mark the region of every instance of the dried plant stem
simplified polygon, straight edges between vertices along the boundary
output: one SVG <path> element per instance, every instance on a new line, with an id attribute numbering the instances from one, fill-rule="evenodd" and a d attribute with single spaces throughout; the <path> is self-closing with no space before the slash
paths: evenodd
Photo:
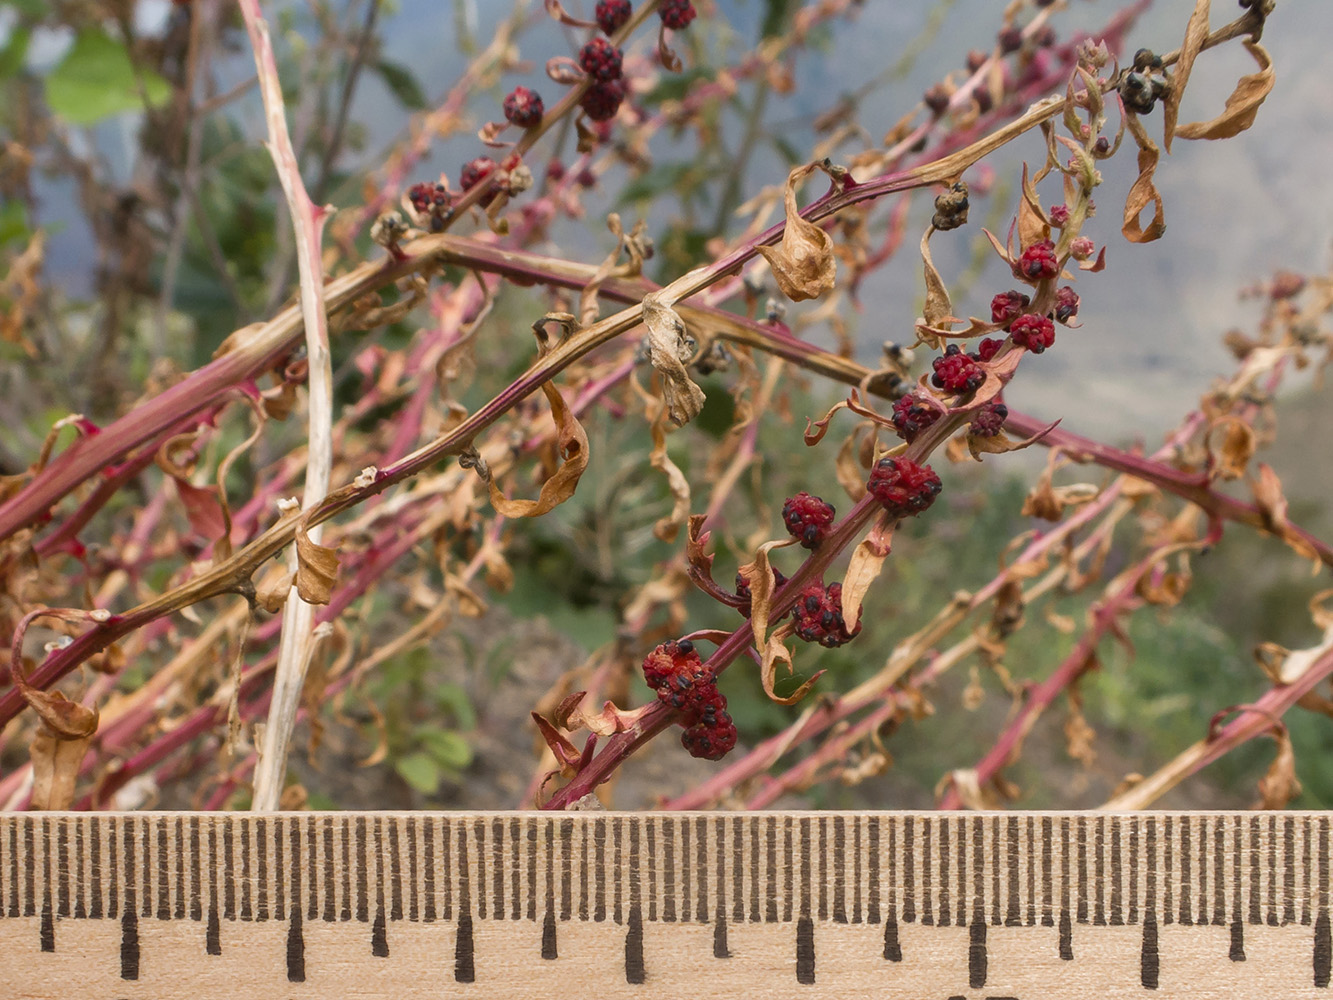
<path id="1" fill-rule="evenodd" d="M 238 0 L 254 51 L 269 136 L 268 144 L 290 212 L 296 242 L 302 317 L 309 365 L 308 388 L 308 452 L 302 510 L 313 509 L 327 495 L 332 465 L 332 374 L 321 258 L 322 231 L 328 208 L 315 206 L 307 194 L 287 127 L 281 85 L 266 21 L 256 0 Z M 285 776 L 288 745 L 311 652 L 315 608 L 291 592 L 285 604 L 272 702 L 256 773 L 252 809 L 276 810 Z M 319 544 L 321 529 L 318 524 L 308 531 L 312 542 Z M 289 569 L 296 572 L 296 553 L 289 553 Z"/>

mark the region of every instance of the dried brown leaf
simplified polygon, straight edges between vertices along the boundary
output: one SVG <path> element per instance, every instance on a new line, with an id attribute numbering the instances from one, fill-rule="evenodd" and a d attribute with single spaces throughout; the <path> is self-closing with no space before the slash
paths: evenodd
<path id="1" fill-rule="evenodd" d="M 296 542 L 298 565 L 296 576 L 296 587 L 301 598 L 309 604 L 323 605 L 328 603 L 337 578 L 339 563 L 338 555 L 334 549 L 316 543 L 310 539 L 304 521 L 296 528 Z"/>
<path id="2" fill-rule="evenodd" d="M 81 765 L 91 743 L 92 733 L 78 738 L 67 738 L 58 735 L 45 725 L 38 728 L 29 746 L 33 777 L 30 808 L 36 810 L 67 810 L 73 805 L 75 786 Z M 94 712 L 93 726 L 95 730 L 96 720 Z"/>
<path id="3" fill-rule="evenodd" d="M 1223 112 L 1209 122 L 1197 122 L 1179 126 L 1175 131 L 1176 136 L 1185 139 L 1219 139 L 1230 138 L 1250 128 L 1256 118 L 1258 109 L 1273 88 L 1275 77 L 1271 58 L 1261 44 L 1247 40 L 1245 44 L 1260 67 L 1259 73 L 1242 76 L 1232 94 L 1227 98 Z"/>
<path id="4" fill-rule="evenodd" d="M 848 566 L 842 582 L 841 607 L 848 632 L 855 630 L 860 619 L 863 600 L 870 586 L 879 575 L 890 552 L 895 521 L 885 512 L 878 516 L 867 537 L 856 546 L 850 557 Z"/>
<path id="5" fill-rule="evenodd" d="M 757 249 L 768 261 L 776 282 L 783 293 L 795 302 L 816 298 L 835 287 L 836 261 L 831 236 L 818 225 L 800 217 L 796 194 L 797 185 L 818 168 L 814 163 L 793 169 L 789 174 L 784 191 L 786 222 L 781 241 L 776 247 L 761 246 Z"/>
<path id="6" fill-rule="evenodd" d="M 1180 104 L 1195 61 L 1202 50 L 1209 33 L 1210 0 L 1196 0 L 1195 7 L 1187 24 L 1185 37 L 1179 50 L 1180 54 L 1171 78 L 1171 86 L 1162 100 L 1164 124 L 1164 144 L 1166 151 L 1170 154 L 1173 136 L 1180 133 L 1176 126 Z"/>
<path id="7" fill-rule="evenodd" d="M 778 663 L 785 663 L 788 675 L 795 672 L 791 654 L 784 641 L 790 634 L 790 624 L 774 631 L 762 647 L 761 666 L 761 682 L 766 695 L 774 702 L 784 705 L 796 704 L 804 698 L 824 671 L 820 671 L 803 683 L 791 694 L 784 697 L 776 694 L 775 685 Z"/>
<path id="8" fill-rule="evenodd" d="M 1258 783 L 1259 799 L 1252 807 L 1257 809 L 1276 810 L 1285 808 L 1288 803 L 1301 794 L 1302 786 L 1296 775 L 1294 749 L 1286 725 L 1275 724 L 1272 734 L 1278 745 L 1277 753 L 1268 770 Z"/>
<path id="9" fill-rule="evenodd" d="M 544 482 L 536 500 L 513 500 L 506 498 L 492 479 L 488 480 L 492 506 L 502 515 L 512 518 L 541 516 L 572 497 L 589 460 L 587 435 L 582 426 L 567 406 L 559 392 L 550 381 L 540 386 L 549 401 L 558 436 L 558 450 L 561 461 L 553 475 Z"/>
<path id="10" fill-rule="evenodd" d="M 1139 174 L 1126 199 L 1123 217 L 1122 234 L 1132 243 L 1146 243 L 1160 238 L 1165 231 L 1164 208 L 1163 199 L 1153 183 L 1153 175 L 1160 157 L 1160 151 L 1156 145 L 1147 135 L 1140 123 L 1131 122 L 1131 131 L 1139 145 L 1138 164 Z M 1154 207 L 1154 217 L 1146 228 L 1140 223 L 1140 213 L 1151 203 Z"/>
<path id="11" fill-rule="evenodd" d="M 653 446 L 650 456 L 650 464 L 661 471 L 667 478 L 668 486 L 673 498 L 673 508 L 669 514 L 659 519 L 654 525 L 653 532 L 656 537 L 666 542 L 674 541 L 681 527 L 685 523 L 690 511 L 691 499 L 690 484 L 680 469 L 667 454 L 665 430 L 660 421 L 654 421 L 651 428 Z"/>
<path id="12" fill-rule="evenodd" d="M 1244 476 L 1257 447 L 1257 437 L 1253 427 L 1239 417 L 1229 416 L 1221 419 L 1210 428 L 1206 440 L 1211 455 L 1214 474 L 1225 480 L 1234 480 Z M 1220 430 L 1220 440 L 1214 442 L 1214 434 Z"/>
<path id="13" fill-rule="evenodd" d="M 1263 515 L 1267 529 L 1280 538 L 1291 548 L 1303 557 L 1311 560 L 1318 566 L 1322 565 L 1318 551 L 1307 541 L 1295 533 L 1287 516 L 1287 501 L 1283 493 L 1280 481 L 1273 469 L 1265 463 L 1259 463 L 1257 478 L 1251 482 L 1251 488 Z"/>
<path id="14" fill-rule="evenodd" d="M 1021 188 L 1022 196 L 1019 206 L 1017 222 L 1020 246 L 1027 247 L 1049 238 L 1050 232 L 1049 223 L 1043 211 L 1033 183 L 1029 178 L 1027 164 L 1023 163 Z"/>
<path id="15" fill-rule="evenodd" d="M 691 356 L 684 322 L 672 307 L 673 301 L 663 297 L 661 293 L 652 293 L 643 299 L 643 321 L 648 330 L 650 364 L 662 378 L 668 417 L 677 427 L 689 422 L 701 411 L 706 395 L 689 376 L 684 363 Z"/>
<path id="16" fill-rule="evenodd" d="M 930 251 L 929 242 L 930 237 L 936 230 L 932 224 L 926 230 L 921 240 L 920 249 L 923 261 L 926 296 L 923 308 L 923 318 L 927 327 L 942 327 L 947 329 L 955 319 L 952 315 L 952 304 L 947 288 L 933 262 Z"/>

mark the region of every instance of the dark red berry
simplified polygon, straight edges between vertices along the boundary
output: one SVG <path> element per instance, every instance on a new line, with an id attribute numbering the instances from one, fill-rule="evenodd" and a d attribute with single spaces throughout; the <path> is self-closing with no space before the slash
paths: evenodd
<path id="1" fill-rule="evenodd" d="M 579 65 L 596 80 L 606 81 L 618 79 L 622 73 L 622 55 L 620 50 L 604 38 L 595 37 L 580 50 Z"/>
<path id="2" fill-rule="evenodd" d="M 1023 251 L 1014 269 L 1015 276 L 1032 282 L 1055 277 L 1059 272 L 1059 263 L 1054 253 L 1054 243 L 1049 240 L 1042 240 L 1033 244 Z"/>
<path id="3" fill-rule="evenodd" d="M 993 297 L 991 304 L 992 323 L 1000 324 L 1007 330 L 1010 323 L 1021 314 L 1030 303 L 1030 297 L 1016 290 L 1011 290 Z"/>
<path id="4" fill-rule="evenodd" d="M 595 9 L 595 19 L 603 32 L 608 35 L 612 35 L 627 23 L 632 13 L 632 7 L 629 0 L 598 0 Z"/>
<path id="5" fill-rule="evenodd" d="M 989 54 L 973 48 L 968 54 L 966 59 L 966 63 L 969 73 L 974 73 L 982 67 L 989 58 Z"/>
<path id="6" fill-rule="evenodd" d="M 910 444 L 923 431 L 937 421 L 941 415 L 941 411 L 925 402 L 916 393 L 909 393 L 896 401 L 893 407 L 892 421 L 899 434 Z"/>
<path id="7" fill-rule="evenodd" d="M 701 712 L 705 702 L 716 690 L 714 674 L 701 663 L 698 654 L 679 654 L 676 659 L 680 663 L 675 672 L 666 677 L 656 688 L 658 699 L 668 706 L 685 714 L 692 719 Z"/>
<path id="8" fill-rule="evenodd" d="M 868 491 L 895 517 L 913 516 L 929 508 L 941 491 L 942 485 L 938 476 L 930 466 L 922 466 L 904 457 L 887 457 L 880 460 L 872 470 L 868 482 Z"/>
<path id="9" fill-rule="evenodd" d="M 1008 414 L 1007 406 L 1002 403 L 991 401 L 975 414 L 969 426 L 969 434 L 982 437 L 993 437 L 1001 431 Z"/>
<path id="10" fill-rule="evenodd" d="M 606 121 L 614 117 L 625 97 L 624 83 L 618 79 L 595 82 L 585 93 L 580 101 L 580 105 L 587 117 L 596 122 Z"/>
<path id="11" fill-rule="evenodd" d="M 724 710 L 718 710 L 711 724 L 702 720 L 685 729 L 681 737 L 681 743 L 694 757 L 709 760 L 719 760 L 735 747 L 738 735 L 736 727 L 730 715 Z"/>
<path id="12" fill-rule="evenodd" d="M 691 0 L 663 0 L 658 9 L 659 15 L 665 27 L 677 30 L 685 29 L 698 15 Z"/>
<path id="13" fill-rule="evenodd" d="M 1054 314 L 1056 320 L 1063 324 L 1067 324 L 1079 312 L 1080 298 L 1071 286 L 1063 286 L 1058 289 L 1056 296 L 1056 304 Z"/>
<path id="14" fill-rule="evenodd" d="M 795 634 L 803 640 L 831 648 L 844 644 L 861 632 L 861 623 L 859 620 L 854 630 L 848 631 L 842 612 L 841 603 L 842 586 L 839 582 L 827 586 L 816 582 L 803 590 L 796 604 L 794 624 Z"/>
<path id="15" fill-rule="evenodd" d="M 1049 211 L 1050 224 L 1058 228 L 1062 228 L 1067 224 L 1069 211 L 1067 205 L 1054 205 Z"/>
<path id="16" fill-rule="evenodd" d="M 503 109 L 507 121 L 522 128 L 530 128 L 540 124 L 544 113 L 544 105 L 540 96 L 529 88 L 518 85 L 505 99 Z"/>
<path id="17" fill-rule="evenodd" d="M 1111 144 L 1109 138 L 1105 136 L 1099 137 L 1094 145 L 1094 152 L 1099 155 L 1103 156 L 1109 153 L 1111 148 Z"/>
<path id="18" fill-rule="evenodd" d="M 803 491 L 785 501 L 782 511 L 783 520 L 790 534 L 799 541 L 802 546 L 808 549 L 814 549 L 828 533 L 835 519 L 836 513 L 834 506 L 821 499 Z"/>
<path id="19" fill-rule="evenodd" d="M 1017 345 L 1026 348 L 1034 354 L 1039 354 L 1053 345 L 1055 337 L 1054 324 L 1050 318 L 1033 314 L 1024 314 L 1013 322 L 1010 329 L 1013 342 Z"/>
<path id="20" fill-rule="evenodd" d="M 1001 54 L 1008 54 L 1016 51 L 1022 47 L 1022 34 L 1021 29 L 1015 26 L 1009 26 L 1000 32 L 997 39 L 1000 47 Z"/>
<path id="21" fill-rule="evenodd" d="M 933 371 L 931 382 L 935 387 L 952 392 L 960 393 L 973 391 L 981 386 L 985 380 L 985 373 L 974 360 L 964 353 L 957 344 L 949 344 L 943 356 L 934 359 L 932 363 Z"/>
<path id="22" fill-rule="evenodd" d="M 977 350 L 973 356 L 975 360 L 982 362 L 991 360 L 999 351 L 1003 347 L 1004 341 L 996 338 L 984 338 L 977 344 Z"/>
<path id="23" fill-rule="evenodd" d="M 460 178 L 460 187 L 466 192 L 483 181 L 498 168 L 496 162 L 488 157 L 479 157 L 465 164 L 462 170 Z M 483 206 L 489 204 L 498 192 L 491 189 L 479 200 Z"/>
<path id="24" fill-rule="evenodd" d="M 749 617 L 752 612 L 751 600 L 752 596 L 751 588 L 748 580 L 738 572 L 735 579 L 736 595 L 746 602 L 737 608 L 743 616 Z M 774 591 L 787 583 L 787 577 L 777 568 L 772 566 L 774 577 Z"/>
<path id="25" fill-rule="evenodd" d="M 935 84 L 923 93 L 923 101 L 935 117 L 941 116 L 947 110 L 951 94 L 949 90 L 941 84 Z"/>
<path id="26" fill-rule="evenodd" d="M 566 169 L 563 163 L 557 159 L 553 159 L 548 162 L 546 169 L 546 177 L 553 183 L 557 183 L 565 177 Z"/>

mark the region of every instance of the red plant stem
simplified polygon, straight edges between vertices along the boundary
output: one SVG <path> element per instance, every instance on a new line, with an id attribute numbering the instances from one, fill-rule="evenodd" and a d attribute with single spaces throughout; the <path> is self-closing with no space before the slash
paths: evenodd
<path id="1" fill-rule="evenodd" d="M 1006 766 L 1015 760 L 1023 742 L 1043 711 L 1064 691 L 1095 665 L 1095 651 L 1106 632 L 1118 630 L 1121 617 L 1140 603 L 1137 590 L 1142 579 L 1153 571 L 1163 557 L 1161 549 L 1155 549 L 1131 571 L 1123 574 L 1119 586 L 1091 608 L 1092 625 L 1080 638 L 1071 652 L 1049 677 L 1030 691 L 1018 713 L 975 768 L 977 786 L 983 788 Z M 964 804 L 956 784 L 949 787 L 938 807 L 944 810 L 958 809 Z M 1214 522 L 1208 542 L 1215 541 L 1220 532 L 1220 523 Z"/>

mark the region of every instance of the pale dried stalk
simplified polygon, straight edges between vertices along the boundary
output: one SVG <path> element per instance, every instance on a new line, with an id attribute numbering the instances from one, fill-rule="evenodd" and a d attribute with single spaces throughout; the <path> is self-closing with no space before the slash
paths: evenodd
<path id="1" fill-rule="evenodd" d="M 287 128 L 281 86 L 267 25 L 257 0 L 238 0 L 254 50 L 269 137 L 268 144 L 290 212 L 296 240 L 301 306 L 309 366 L 308 385 L 308 455 L 302 510 L 309 510 L 327 495 L 332 463 L 332 380 L 320 249 L 327 208 L 313 205 L 306 191 Z M 313 643 L 314 607 L 292 592 L 285 603 L 272 700 L 256 771 L 252 809 L 276 810 L 285 778 L 288 748 Z M 309 529 L 310 540 L 318 544 L 323 530 L 316 524 Z M 289 553 L 289 569 L 297 572 L 295 548 Z"/>

